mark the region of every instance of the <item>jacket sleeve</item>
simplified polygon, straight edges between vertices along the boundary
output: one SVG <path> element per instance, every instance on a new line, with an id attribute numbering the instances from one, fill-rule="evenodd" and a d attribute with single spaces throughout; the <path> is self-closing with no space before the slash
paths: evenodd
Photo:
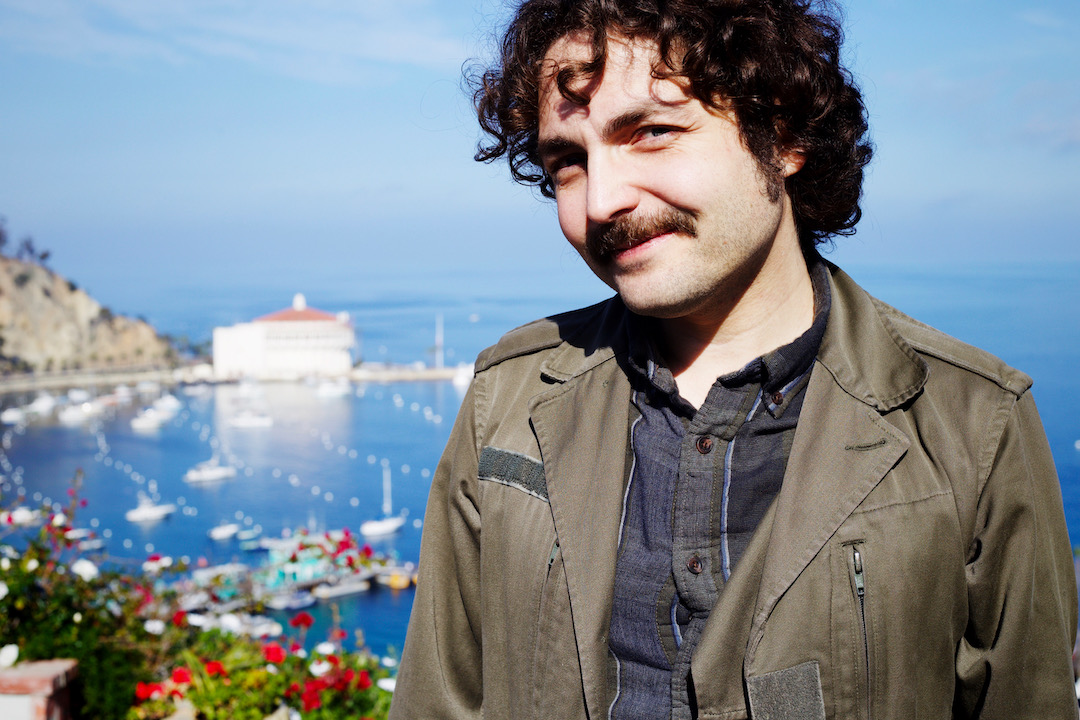
<path id="1" fill-rule="evenodd" d="M 980 478 L 985 478 L 979 490 L 974 539 L 970 548 L 966 570 L 969 614 L 968 626 L 957 652 L 957 686 L 954 713 L 956 717 L 1002 720 L 1078 718 L 1071 657 L 1077 626 L 1077 590 L 1072 554 L 1065 523 L 1060 488 L 1047 440 L 1029 392 L 1001 406 L 995 416 L 982 419 L 989 432 L 998 439 L 980 462 Z"/>
<path id="2" fill-rule="evenodd" d="M 465 398 L 445 450 L 434 474 L 426 511 L 421 548 L 417 589 L 389 716 L 393 720 L 481 718 L 482 693 L 480 601 L 480 523 L 477 484 L 478 453 L 475 428 L 477 383 L 475 379 Z"/>

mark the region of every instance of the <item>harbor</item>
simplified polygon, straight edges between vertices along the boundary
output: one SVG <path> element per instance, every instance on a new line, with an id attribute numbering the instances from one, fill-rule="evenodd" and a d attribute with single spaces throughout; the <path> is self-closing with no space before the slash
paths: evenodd
<path id="1" fill-rule="evenodd" d="M 8 394 L 4 410 L 19 409 L 25 416 L 3 428 L 0 485 L 5 509 L 26 513 L 56 511 L 65 504 L 74 477 L 81 477 L 78 494 L 88 502 L 71 520 L 84 556 L 98 563 L 111 562 L 153 572 L 165 582 L 195 583 L 216 568 L 233 567 L 251 590 L 250 597 L 230 608 L 227 596 L 199 605 L 197 593 L 188 598 L 191 612 L 214 618 L 235 613 L 265 618 L 262 630 L 283 624 L 301 606 L 314 617 L 313 642 L 332 625 L 335 606 L 344 629 L 379 655 L 396 656 L 403 642 L 430 478 L 465 388 L 449 379 L 399 381 L 387 373 L 382 382 L 368 381 L 165 384 L 149 379 L 112 386 L 88 386 L 69 392 Z M 329 552 L 313 549 L 331 543 Z"/>

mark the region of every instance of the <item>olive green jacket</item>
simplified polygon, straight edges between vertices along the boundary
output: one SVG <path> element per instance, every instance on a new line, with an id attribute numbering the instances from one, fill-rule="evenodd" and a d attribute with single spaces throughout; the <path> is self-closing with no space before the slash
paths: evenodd
<path id="1" fill-rule="evenodd" d="M 1076 584 L 1056 473 L 1025 375 L 872 299 L 842 272 L 830 266 L 833 299 L 829 322 L 810 381 L 781 490 L 721 595 L 692 659 L 691 681 L 698 717 L 768 719 L 1077 718 L 1071 655 L 1077 620 Z M 606 719 L 616 689 L 607 638 L 628 447 L 630 388 L 623 368 L 626 310 L 617 297 L 600 305 L 516 329 L 483 354 L 432 486 L 425 522 L 418 586 L 390 718 Z"/>

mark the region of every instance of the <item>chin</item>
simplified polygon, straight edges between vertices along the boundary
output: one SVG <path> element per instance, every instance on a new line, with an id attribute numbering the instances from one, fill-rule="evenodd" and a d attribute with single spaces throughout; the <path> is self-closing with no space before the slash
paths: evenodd
<path id="1" fill-rule="evenodd" d="M 632 294 L 621 294 L 619 294 L 627 308 L 636 314 L 659 319 L 668 319 L 678 317 L 685 313 L 684 304 L 680 303 L 665 302 L 661 299 L 636 296 Z"/>

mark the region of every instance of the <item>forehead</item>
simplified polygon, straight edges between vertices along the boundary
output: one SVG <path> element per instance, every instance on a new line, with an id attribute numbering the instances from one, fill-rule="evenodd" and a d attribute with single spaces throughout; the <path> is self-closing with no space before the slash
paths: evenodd
<path id="1" fill-rule="evenodd" d="M 544 59 L 539 86 L 540 131 L 543 135 L 544 127 L 577 116 L 586 116 L 609 108 L 632 104 L 637 105 L 672 106 L 686 104 L 690 99 L 680 78 L 654 78 L 654 69 L 658 63 L 659 55 L 656 43 L 650 40 L 632 39 L 616 36 L 609 39 L 606 50 L 604 69 L 593 76 L 573 80 L 569 85 L 569 89 L 588 98 L 590 102 L 586 107 L 567 98 L 560 93 L 556 83 L 556 75 L 561 69 L 585 63 L 592 59 L 592 46 L 590 36 L 581 33 L 564 36 L 551 45 Z"/>

